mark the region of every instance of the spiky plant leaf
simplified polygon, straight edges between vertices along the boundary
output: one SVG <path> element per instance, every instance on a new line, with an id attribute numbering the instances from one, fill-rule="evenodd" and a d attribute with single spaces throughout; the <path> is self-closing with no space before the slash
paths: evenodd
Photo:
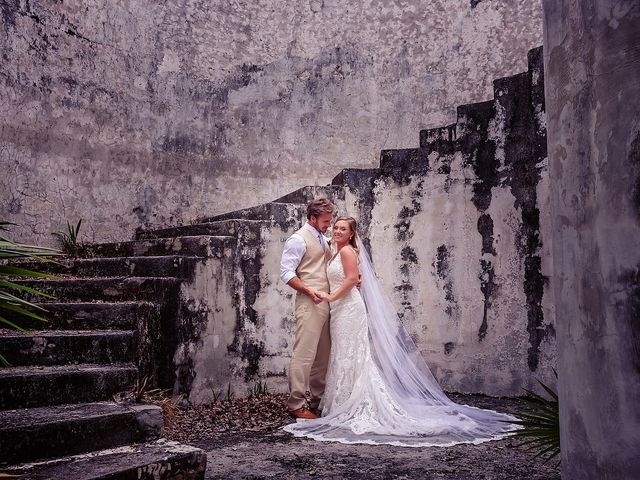
<path id="1" fill-rule="evenodd" d="M 0 301 L 6 301 L 6 302 L 24 306 L 29 308 L 33 308 L 45 311 L 47 310 L 41 306 L 20 298 L 6 291 L 0 290 Z"/>
<path id="2" fill-rule="evenodd" d="M 556 403 L 559 399 L 557 393 L 555 392 L 549 387 L 539 380 L 536 381 L 541 385 L 541 386 L 549 395 Z"/>
<path id="3" fill-rule="evenodd" d="M 8 303 L 3 306 L 6 310 L 9 310 L 19 314 L 25 316 L 44 322 L 48 322 L 49 321 L 37 314 L 19 306 L 11 303 Z M 41 308 L 43 307 L 38 307 Z"/>
<path id="4" fill-rule="evenodd" d="M 62 248 L 64 252 L 70 255 L 76 255 L 86 253 L 87 249 L 86 245 L 83 242 L 79 241 L 79 233 L 82 222 L 81 218 L 74 227 L 68 220 L 66 221 L 67 231 L 65 232 L 52 232 L 52 235 L 57 236 L 60 240 L 62 244 Z"/>
<path id="5" fill-rule="evenodd" d="M 8 265 L 0 265 L 0 276 L 8 276 L 27 277 L 51 279 L 57 278 L 55 275 L 39 272 L 30 269 Z"/>
<path id="6" fill-rule="evenodd" d="M 8 231 L 9 229 L 6 227 L 9 225 L 16 225 L 15 223 L 6 221 L 0 221 L 0 230 Z"/>
<path id="7" fill-rule="evenodd" d="M 55 297 L 35 289 L 7 279 L 11 277 L 25 277 L 49 279 L 57 278 L 53 275 L 43 273 L 36 270 L 18 265 L 11 265 L 4 263 L 0 266 L 0 324 L 19 331 L 25 330 L 12 318 L 6 318 L 4 312 L 11 312 L 23 317 L 46 321 L 43 317 L 29 310 L 31 309 L 46 311 L 43 307 L 37 305 L 10 292 L 13 291 L 25 293 L 51 299 Z M 55 262 L 49 257 L 61 256 L 61 252 L 53 248 L 43 247 L 15 242 L 3 235 L 0 238 L 0 260 L 29 259 L 45 262 Z M 0 220 L 0 231 L 7 231 L 12 222 Z M 9 363 L 4 356 L 0 355 L 0 364 L 8 367 Z"/>
<path id="8" fill-rule="evenodd" d="M 0 317 L 0 323 L 3 323 L 14 329 L 18 331 L 25 331 L 23 328 L 11 321 L 1 316 Z"/>
<path id="9" fill-rule="evenodd" d="M 537 381 L 550 398 L 545 397 L 530 390 L 524 389 L 528 396 L 522 399 L 528 410 L 521 410 L 516 414 L 519 420 L 510 422 L 520 428 L 510 431 L 513 437 L 520 439 L 528 439 L 515 446 L 537 451 L 534 458 L 542 457 L 545 463 L 558 456 L 560 451 L 559 415 L 558 394 L 552 389 L 539 380 Z M 553 370 L 554 374 L 557 379 L 557 372 Z"/>
<path id="10" fill-rule="evenodd" d="M 30 287 L 13 282 L 4 280 L 0 280 L 0 287 L 5 287 L 39 296 L 41 296 L 45 298 L 54 299 L 55 297 L 51 295 Z"/>

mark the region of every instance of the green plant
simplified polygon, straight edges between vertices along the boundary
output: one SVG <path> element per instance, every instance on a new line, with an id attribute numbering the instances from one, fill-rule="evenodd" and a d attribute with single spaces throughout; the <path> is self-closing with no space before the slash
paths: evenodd
<path id="1" fill-rule="evenodd" d="M 516 414 L 521 420 L 512 422 L 522 428 L 511 432 L 512 436 L 526 440 L 516 446 L 521 447 L 525 446 L 530 450 L 538 450 L 534 458 L 543 457 L 546 462 L 558 456 L 560 452 L 559 407 L 557 393 L 552 389 L 539 380 L 537 380 L 541 386 L 550 398 L 546 398 L 530 390 L 524 389 L 527 394 L 522 400 L 529 408 L 520 411 Z M 554 374 L 557 380 L 557 371 L 553 369 Z"/>
<path id="2" fill-rule="evenodd" d="M 222 395 L 222 391 L 219 391 L 215 389 L 211 384 L 209 387 L 212 393 L 212 403 L 217 403 L 220 399 Z"/>
<path id="3" fill-rule="evenodd" d="M 139 403 L 152 402 L 167 399 L 171 389 L 166 389 L 156 388 L 150 389 L 150 380 L 149 376 L 145 376 L 137 379 L 135 384 L 130 390 L 117 393 L 113 396 L 114 401 L 121 403 Z"/>
<path id="4" fill-rule="evenodd" d="M 149 377 L 145 376 L 143 379 L 137 378 L 136 383 L 132 391 L 132 398 L 135 403 L 141 403 L 143 399 L 147 393 L 148 387 Z"/>
<path id="5" fill-rule="evenodd" d="M 13 321 L 6 318 L 9 313 L 46 322 L 44 318 L 29 309 L 34 309 L 41 312 L 47 312 L 44 308 L 15 295 L 11 292 L 22 292 L 46 298 L 54 298 L 47 294 L 10 280 L 11 277 L 20 277 L 43 278 L 49 279 L 57 278 L 53 275 L 39 272 L 32 269 L 9 264 L 5 262 L 20 259 L 30 259 L 45 262 L 57 263 L 47 257 L 60 255 L 59 250 L 14 242 L 4 235 L 0 235 L 0 260 L 4 261 L 0 266 L 0 323 L 19 331 L 25 330 Z M 9 225 L 16 225 L 10 222 L 0 221 L 0 231 L 7 231 Z M 6 366 L 10 364 L 0 354 L 0 363 Z"/>
<path id="6" fill-rule="evenodd" d="M 67 232 L 53 232 L 52 234 L 56 236 L 61 240 L 63 252 L 69 255 L 76 255 L 83 254 L 86 250 L 86 246 L 79 239 L 79 233 L 82 222 L 81 218 L 74 227 L 67 219 Z"/>
<path id="7" fill-rule="evenodd" d="M 172 428 L 175 421 L 177 404 L 182 399 L 182 395 L 174 399 L 169 397 L 169 393 L 171 389 L 165 389 L 157 388 L 149 389 L 150 383 L 150 379 L 147 375 L 142 378 L 138 378 L 135 384 L 130 390 L 117 393 L 111 397 L 117 403 L 127 405 L 141 403 L 150 403 L 161 407 L 163 415 L 164 428 L 168 429 Z"/>
<path id="8" fill-rule="evenodd" d="M 229 382 L 227 390 L 227 394 L 226 401 L 228 402 L 232 402 L 234 398 L 234 394 L 232 390 L 231 389 L 231 385 Z"/>
<path id="9" fill-rule="evenodd" d="M 251 398 L 257 398 L 268 394 L 268 388 L 266 382 L 262 382 L 261 380 L 258 380 L 256 384 L 250 389 L 249 388 L 248 397 Z"/>

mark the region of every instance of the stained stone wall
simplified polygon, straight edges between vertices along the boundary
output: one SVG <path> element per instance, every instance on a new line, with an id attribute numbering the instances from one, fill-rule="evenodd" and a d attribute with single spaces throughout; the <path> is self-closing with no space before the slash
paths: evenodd
<path id="1" fill-rule="evenodd" d="M 494 395 L 519 395 L 523 388 L 536 388 L 536 378 L 555 385 L 552 370 L 556 363 L 555 310 L 550 279 L 553 274 L 551 226 L 542 55 L 541 48 L 529 52 L 529 71 L 495 82 L 495 101 L 460 106 L 456 123 L 442 129 L 422 132 L 421 148 L 382 151 L 382 169 L 375 172 L 345 171 L 342 180 L 348 187 L 347 203 L 349 211 L 360 220 L 376 267 L 404 322 L 440 383 L 448 390 L 486 393 Z"/>
<path id="2" fill-rule="evenodd" d="M 640 412 L 637 407 L 640 394 L 640 31 L 640 3 L 634 0 L 583 2 L 545 0 L 545 67 L 547 71 L 546 95 L 548 108 L 553 250 L 555 295 L 557 306 L 559 396 L 563 479 L 640 478 L 640 429 Z"/>
<path id="3" fill-rule="evenodd" d="M 0 122 L 0 217 L 20 224 L 15 236 L 25 241 L 52 242 L 51 231 L 59 230 L 66 220 L 85 219 L 84 239 L 95 241 L 129 238 L 135 227 L 187 223 L 201 214 L 214 214 L 267 201 L 305 184 L 325 184 L 344 167 L 376 167 L 380 150 L 414 144 L 417 130 L 454 121 L 455 106 L 492 97 L 492 79 L 525 70 L 526 50 L 541 44 L 541 14 L 538 2 L 474 0 L 336 2 L 332 0 L 173 2 L 88 0 L 68 2 L 6 0 L 1 3 Z"/>
<path id="4" fill-rule="evenodd" d="M 237 244 L 229 259 L 234 263 L 232 281 L 219 280 L 222 289 L 216 297 L 232 297 L 236 316 L 212 312 L 180 348 L 180 378 L 189 380 L 176 386 L 195 402 L 211 400 L 211 385 L 221 391 L 229 382 L 242 394 L 257 380 L 266 381 L 272 390 L 287 390 L 286 376 L 294 335 L 293 290 L 279 281 L 279 262 L 285 239 L 302 225 L 305 204 L 316 195 L 331 195 L 340 213 L 355 216 L 379 276 L 402 320 L 439 382 L 446 390 L 501 395 L 521 395 L 522 388 L 539 389 L 537 378 L 553 386 L 556 354 L 551 223 L 542 48 L 528 52 L 528 71 L 495 81 L 495 100 L 459 106 L 455 124 L 420 132 L 420 146 L 382 151 L 380 168 L 343 170 L 328 187 L 305 188 L 263 205 L 207 219 L 214 225 L 235 219 Z M 201 230 L 205 225 L 193 225 L 182 232 Z"/>

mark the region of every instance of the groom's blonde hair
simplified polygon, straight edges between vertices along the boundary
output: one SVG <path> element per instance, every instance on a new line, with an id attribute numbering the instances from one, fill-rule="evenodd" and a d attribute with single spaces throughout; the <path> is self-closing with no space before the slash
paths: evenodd
<path id="1" fill-rule="evenodd" d="M 307 207 L 307 219 L 310 219 L 312 215 L 317 217 L 322 214 L 329 213 L 333 214 L 335 212 L 336 208 L 328 198 L 323 197 L 319 197 L 311 201 Z"/>

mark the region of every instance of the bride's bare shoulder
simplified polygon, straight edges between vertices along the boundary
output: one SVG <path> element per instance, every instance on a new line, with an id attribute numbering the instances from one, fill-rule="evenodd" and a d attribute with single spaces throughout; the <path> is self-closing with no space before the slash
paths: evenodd
<path id="1" fill-rule="evenodd" d="M 343 260 L 347 258 L 350 259 L 357 259 L 358 255 L 357 253 L 353 247 L 349 245 L 345 245 L 344 247 L 340 249 L 340 255 Z"/>

